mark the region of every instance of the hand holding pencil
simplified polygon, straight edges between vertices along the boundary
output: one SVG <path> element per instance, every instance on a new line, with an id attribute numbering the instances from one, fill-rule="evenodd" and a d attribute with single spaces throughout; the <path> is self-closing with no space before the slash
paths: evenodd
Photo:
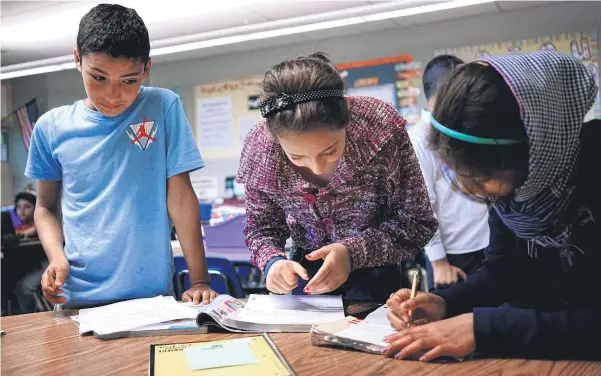
<path id="1" fill-rule="evenodd" d="M 438 295 L 417 291 L 417 279 L 415 275 L 414 277 L 411 290 L 407 289 L 401 289 L 391 296 L 387 302 L 388 310 L 388 318 L 392 327 L 398 330 L 404 329 L 410 326 L 416 326 L 443 319 L 446 312 L 446 302 Z"/>

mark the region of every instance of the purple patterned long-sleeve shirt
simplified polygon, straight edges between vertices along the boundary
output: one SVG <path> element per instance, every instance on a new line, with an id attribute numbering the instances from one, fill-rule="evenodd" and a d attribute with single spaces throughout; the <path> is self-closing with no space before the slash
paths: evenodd
<path id="1" fill-rule="evenodd" d="M 437 229 L 437 222 L 434 217 L 419 165 L 405 129 L 405 121 L 394 107 L 375 98 L 363 97 L 347 97 L 351 116 L 344 153 L 330 183 L 323 188 L 304 180 L 294 169 L 280 146 L 270 133 L 265 121 L 258 124 L 245 140 L 237 179 L 246 188 L 246 242 L 251 252 L 251 262 L 263 270 L 270 259 L 284 255 L 285 241 L 291 236 L 297 249 L 309 252 L 333 243 L 343 243 L 347 248 L 351 258 L 352 269 L 381 266 L 400 262 L 416 254 L 427 244 Z"/>

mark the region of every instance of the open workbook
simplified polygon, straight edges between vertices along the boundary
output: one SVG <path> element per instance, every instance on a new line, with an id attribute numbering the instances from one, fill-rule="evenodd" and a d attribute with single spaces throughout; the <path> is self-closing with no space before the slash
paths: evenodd
<path id="1" fill-rule="evenodd" d="M 381 351 L 389 345 L 383 341 L 384 337 L 398 332 L 390 326 L 390 323 L 386 316 L 388 308 L 382 305 L 363 320 L 350 316 L 344 318 L 336 321 L 313 327 L 311 331 L 311 340 L 313 345 L 322 346 L 334 346 L 347 347 L 366 352 L 381 354 Z"/>
<path id="2" fill-rule="evenodd" d="M 193 305 L 189 303 L 177 303 L 173 297 L 159 297 L 126 301 L 101 307 L 81 310 L 78 316 L 71 317 L 80 325 L 80 334 L 93 332 L 95 337 L 106 339 L 126 337 L 206 333 L 209 326 L 216 326 L 234 332 L 309 332 L 312 326 L 331 322 L 345 318 L 341 296 L 304 296 L 282 295 L 251 295 L 246 303 L 227 295 L 220 295 L 208 305 Z"/>
<path id="3" fill-rule="evenodd" d="M 384 305 L 380 307 L 371 313 L 363 320 L 350 316 L 344 318 L 336 321 L 316 326 L 311 329 L 311 343 L 316 346 L 330 346 L 350 348 L 369 353 L 380 354 L 389 344 L 384 342 L 384 338 L 398 332 L 390 324 L 389 320 L 387 319 L 388 307 Z M 442 358 L 438 361 L 463 361 L 463 358 Z M 417 355 L 411 359 L 420 357 Z"/>

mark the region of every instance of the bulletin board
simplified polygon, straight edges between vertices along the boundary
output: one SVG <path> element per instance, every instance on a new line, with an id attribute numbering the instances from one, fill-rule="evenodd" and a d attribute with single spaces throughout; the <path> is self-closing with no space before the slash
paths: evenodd
<path id="1" fill-rule="evenodd" d="M 249 132 L 261 119 L 259 107 L 260 101 L 260 86 L 263 76 L 254 76 L 245 79 L 203 84 L 195 87 L 195 93 L 196 109 L 195 113 L 196 127 L 196 136 L 198 144 L 204 159 L 235 159 L 239 158 L 244 139 Z"/>
<path id="2" fill-rule="evenodd" d="M 336 65 L 344 80 L 348 95 L 374 97 L 394 105 L 407 120 L 410 125 L 418 121 L 421 115 L 421 111 L 417 105 L 417 99 L 421 92 L 423 73 L 421 63 L 413 61 L 413 57 L 408 55 L 377 59 Z"/>
<path id="3" fill-rule="evenodd" d="M 492 56 L 505 55 L 513 53 L 526 53 L 544 49 L 554 50 L 571 55 L 580 59 L 595 76 L 599 85 L 598 37 L 598 33 L 596 29 L 595 31 L 566 33 L 555 35 L 522 40 L 502 42 L 448 49 L 436 51 L 435 55 L 448 54 L 454 55 L 466 61 L 470 61 L 485 56 Z M 601 119 L 601 93 L 598 92 L 594 105 L 586 116 L 585 121 L 593 119 Z"/>

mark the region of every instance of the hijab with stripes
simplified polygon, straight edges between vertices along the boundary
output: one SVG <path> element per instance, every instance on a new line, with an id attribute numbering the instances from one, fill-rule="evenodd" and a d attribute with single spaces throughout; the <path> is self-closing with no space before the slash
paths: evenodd
<path id="1" fill-rule="evenodd" d="M 533 53 L 484 58 L 479 60 L 486 62 L 500 73 L 512 91 L 520 107 L 521 116 L 525 126 L 529 144 L 529 170 L 525 183 L 517 190 L 511 200 L 499 200 L 493 204 L 503 223 L 519 237 L 528 240 L 530 256 L 536 256 L 536 247 L 569 248 L 572 226 L 593 220 L 590 212 L 585 209 L 570 209 L 571 198 L 574 192 L 572 177 L 578 157 L 580 145 L 580 133 L 585 116 L 592 106 L 598 90 L 593 74 L 577 59 L 571 56 L 553 51 L 540 51 Z"/>

